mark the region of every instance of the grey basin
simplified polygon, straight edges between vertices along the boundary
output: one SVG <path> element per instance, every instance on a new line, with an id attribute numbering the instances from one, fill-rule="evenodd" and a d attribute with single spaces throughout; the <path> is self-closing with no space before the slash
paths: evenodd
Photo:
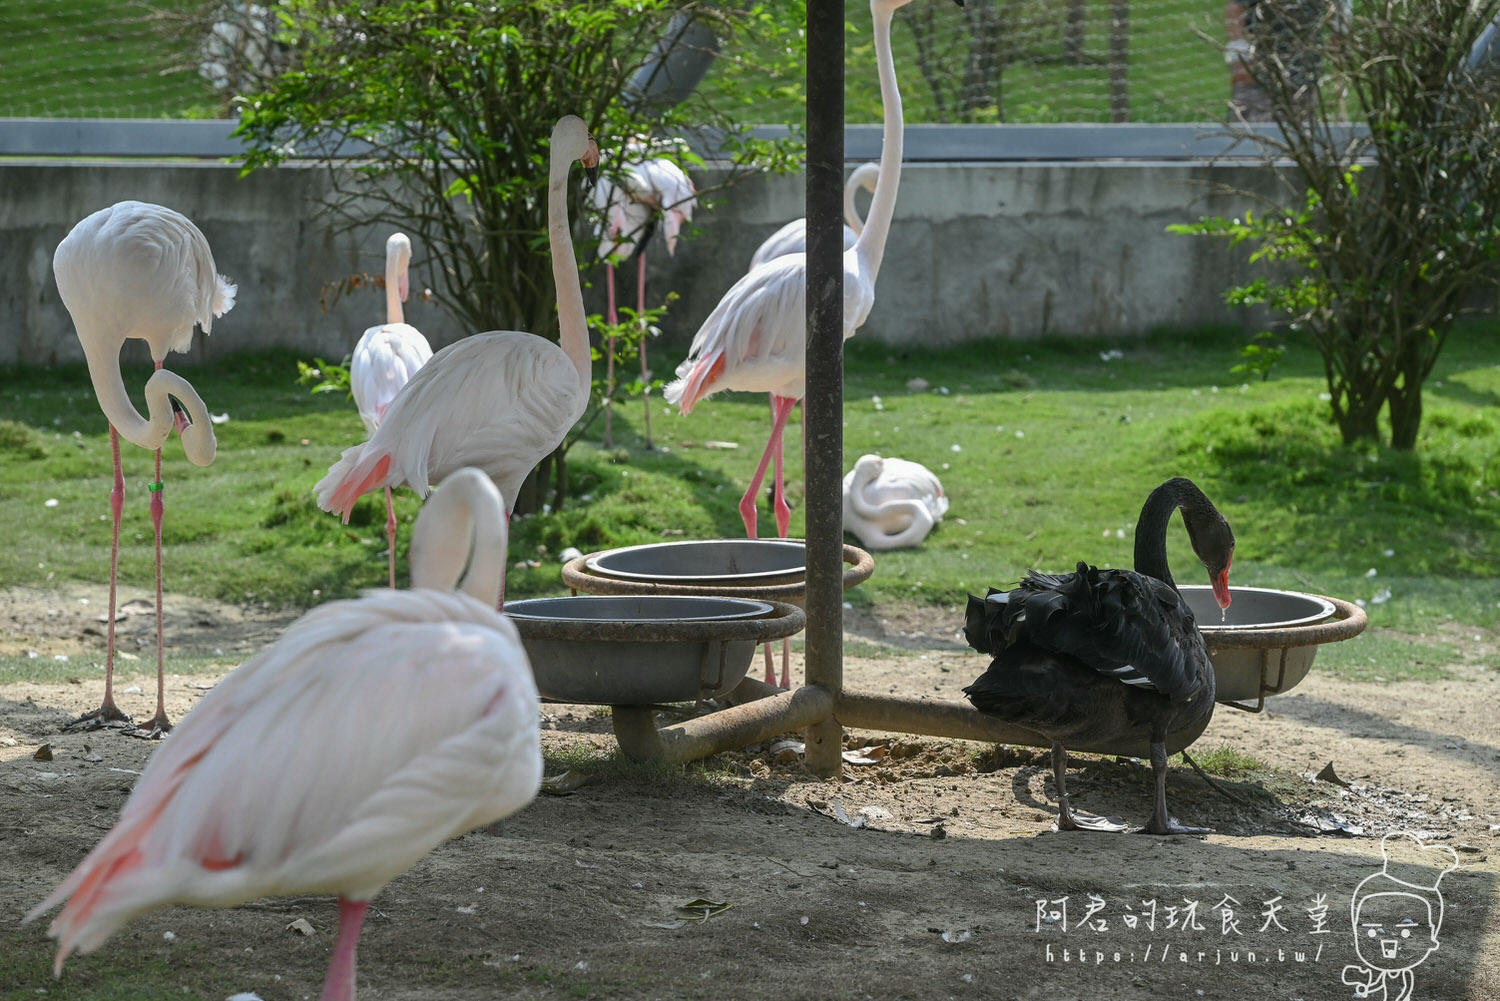
<path id="1" fill-rule="evenodd" d="M 1223 618 L 1208 586 L 1191 585 L 1178 588 L 1195 615 L 1214 667 L 1217 701 L 1227 703 L 1261 702 L 1264 696 L 1284 692 L 1298 684 L 1309 672 L 1319 644 L 1355 634 L 1364 627 L 1362 612 L 1348 629 L 1327 628 L 1337 611 L 1334 603 L 1323 597 L 1297 592 L 1248 587 L 1230 587 L 1231 604 Z"/>
<path id="2" fill-rule="evenodd" d="M 723 585 L 739 587 L 785 583 L 802 580 L 805 575 L 805 543 L 800 540 L 764 539 L 721 539 L 684 541 L 633 546 L 602 552 L 586 558 L 585 565 L 590 573 L 615 579 L 679 585 Z"/>
<path id="3" fill-rule="evenodd" d="M 636 706 L 710 698 L 730 691 L 743 680 L 758 644 L 793 634 L 803 627 L 806 618 L 799 608 L 781 603 L 719 597 L 629 595 L 530 599 L 507 603 L 505 610 L 515 623 L 530 659 L 539 691 L 544 698 L 566 703 Z"/>

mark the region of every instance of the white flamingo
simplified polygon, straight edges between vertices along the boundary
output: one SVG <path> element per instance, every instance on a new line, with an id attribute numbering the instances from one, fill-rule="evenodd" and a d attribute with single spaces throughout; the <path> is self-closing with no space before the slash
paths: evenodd
<path id="1" fill-rule="evenodd" d="M 601 218 L 599 256 L 606 261 L 607 321 L 611 326 L 619 324 L 616 300 L 615 271 L 617 261 L 628 261 L 633 255 L 637 262 L 637 317 L 645 313 L 646 246 L 660 219 L 668 253 L 673 256 L 680 228 L 691 220 L 696 204 L 696 191 L 690 179 L 675 162 L 665 158 L 649 158 L 627 163 L 618 181 L 605 178 L 591 191 L 591 202 Z M 614 387 L 614 340 L 611 336 L 606 343 L 605 445 L 612 444 L 612 399 Z M 639 352 L 643 390 L 645 447 L 653 448 L 650 426 L 649 369 L 647 362 L 646 337 L 643 330 Z M 627 156 L 644 154 L 648 147 L 638 141 L 627 146 Z"/>
<path id="2" fill-rule="evenodd" d="M 430 345 L 420 331 L 405 322 L 402 304 L 409 294 L 408 268 L 411 255 L 410 239 L 404 234 L 395 232 L 386 241 L 385 289 L 386 323 L 366 328 L 354 350 L 350 370 L 351 388 L 355 402 L 368 433 L 373 435 L 396 396 L 410 379 L 432 356 Z M 386 524 L 389 546 L 389 586 L 395 588 L 397 527 L 390 486 L 385 491 L 388 518 Z"/>
<path id="3" fill-rule="evenodd" d="M 55 973 L 73 951 L 91 952 L 134 916 L 169 904 L 226 907 L 267 895 L 334 893 L 339 896 L 339 929 L 321 998 L 325 1001 L 352 1001 L 355 995 L 355 946 L 368 903 L 384 885 L 448 838 L 514 813 L 534 799 L 541 779 L 538 693 L 514 624 L 495 610 L 505 556 L 504 506 L 492 483 L 476 470 L 459 470 L 446 479 L 423 509 L 414 528 L 410 559 L 413 591 L 371 590 L 359 599 L 326 603 L 306 614 L 269 647 L 226 676 L 196 705 L 146 766 L 113 829 L 25 921 L 67 900 L 48 932 L 59 941 Z M 421 692 L 414 700 L 391 699 L 392 691 Z M 460 590 L 452 590 L 473 553 Z"/>
<path id="4" fill-rule="evenodd" d="M 845 530 L 854 533 L 867 549 L 880 551 L 919 545 L 948 510 L 949 501 L 936 475 L 919 463 L 894 457 L 888 458 L 868 454 L 861 456 L 843 482 L 843 522 Z"/>
<path id="5" fill-rule="evenodd" d="M 112 532 L 107 622 L 106 685 L 102 706 L 68 726 L 89 728 L 131 720 L 113 701 L 113 676 L 120 525 L 125 496 L 119 437 L 155 452 L 155 477 L 148 489 L 155 542 L 157 669 L 157 707 L 150 725 L 131 732 L 148 738 L 162 735 L 172 728 L 164 707 L 164 670 L 162 556 L 163 486 L 161 472 L 161 447 L 175 425 L 179 431 L 188 460 L 203 467 L 213 462 L 217 447 L 208 410 L 192 386 L 179 375 L 161 368 L 168 351 L 188 351 L 195 323 L 208 335 L 214 319 L 233 307 L 236 288 L 217 272 L 210 247 L 200 230 L 182 214 L 159 205 L 124 200 L 92 214 L 76 224 L 55 250 L 53 268 L 60 296 L 74 322 L 96 396 L 109 422 L 114 481 L 110 496 Z M 119 352 L 126 338 L 146 339 L 157 370 L 144 386 L 149 416 L 143 418 L 131 403 L 119 369 Z"/>
<path id="6" fill-rule="evenodd" d="M 853 247 L 864 224 L 858 213 L 856 198 L 858 191 L 862 188 L 873 193 L 879 176 L 879 167 L 875 162 L 858 165 L 846 182 L 844 192 L 844 247 L 846 251 Z M 787 223 L 762 242 L 753 255 L 750 264 L 750 270 L 777 257 L 795 253 L 806 253 L 806 218 L 798 218 Z"/>
<path id="7" fill-rule="evenodd" d="M 792 254 L 773 259 L 751 270 L 729 289 L 695 335 L 688 357 L 676 368 L 677 379 L 667 386 L 664 395 L 686 415 L 703 399 L 724 389 L 769 393 L 772 401 L 772 432 L 739 507 L 748 537 L 757 536 L 756 497 L 772 457 L 775 461 L 773 508 L 779 537 L 786 537 L 791 512 L 784 491 L 782 437 L 789 414 L 805 393 L 806 291 L 806 254 Z M 889 37 L 894 11 L 912 0 L 870 0 L 884 119 L 879 175 L 865 228 L 843 256 L 843 323 L 845 339 L 851 336 L 868 316 L 894 210 L 899 183 L 903 141 L 902 109 Z M 783 652 L 782 687 L 789 686 L 789 669 Z M 768 655 L 767 682 L 774 680 Z"/>
<path id="8" fill-rule="evenodd" d="M 559 317 L 559 344 L 525 331 L 492 331 L 468 336 L 435 353 L 405 386 L 367 442 L 346 450 L 314 488 L 322 509 L 340 513 L 346 522 L 358 497 L 372 490 L 405 484 L 425 497 L 432 483 L 463 466 L 479 467 L 495 480 L 510 512 L 521 484 L 538 462 L 556 448 L 586 409 L 592 385 L 591 364 L 582 293 L 568 228 L 566 188 L 570 164 L 577 159 L 589 168 L 597 164 L 599 152 L 582 119 L 566 115 L 552 131 L 548 193 L 548 230 Z"/>

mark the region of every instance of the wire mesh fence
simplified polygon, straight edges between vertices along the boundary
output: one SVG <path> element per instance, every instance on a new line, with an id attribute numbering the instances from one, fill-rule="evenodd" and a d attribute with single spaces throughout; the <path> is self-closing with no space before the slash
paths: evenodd
<path id="1" fill-rule="evenodd" d="M 908 122 L 1197 122 L 1223 119 L 1230 94 L 1230 73 L 1225 59 L 1226 5 L 1220 0 L 970 0 L 964 9 L 941 0 L 920 0 L 898 13 L 894 39 Z M 278 0 L 139 0 L 3 0 L 0 4 L 0 117 L 210 117 L 231 115 L 232 96 L 296 63 L 295 45 L 284 40 Z M 880 107 L 867 0 L 847 0 L 848 120 L 879 121 Z M 801 77 L 788 74 L 782 104 L 762 109 L 765 122 L 801 121 Z M 799 23 L 804 0 L 783 0 L 788 12 L 777 24 Z M 703 84 L 712 88 L 727 77 L 715 71 Z M 1230 18 L 1242 16 L 1238 2 L 1231 3 Z M 774 48 L 785 40 L 766 38 L 763 44 Z"/>

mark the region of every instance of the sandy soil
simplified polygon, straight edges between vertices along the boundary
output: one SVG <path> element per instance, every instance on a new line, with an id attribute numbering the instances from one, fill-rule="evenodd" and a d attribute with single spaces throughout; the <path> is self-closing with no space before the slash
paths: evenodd
<path id="1" fill-rule="evenodd" d="M 1187 768 L 1174 768 L 1168 793 L 1179 819 L 1215 828 L 1206 838 L 1050 833 L 1055 799 L 1043 751 L 850 731 L 843 777 L 819 781 L 803 769 L 795 743 L 772 742 L 681 771 L 593 764 L 574 771 L 589 780 L 561 795 L 545 795 L 498 830 L 475 832 L 445 845 L 378 896 L 361 943 L 360 998 L 370 1000 L 497 998 L 1190 998 L 1354 998 L 1340 975 L 1356 959 L 1349 907 L 1357 883 L 1381 868 L 1380 835 L 1406 829 L 1451 848 L 1460 866 L 1442 879 L 1441 947 L 1415 970 L 1415 998 L 1500 998 L 1500 736 L 1500 675 L 1457 663 L 1452 681 L 1367 685 L 1313 675 L 1258 716 L 1221 708 L 1198 750 L 1229 744 L 1272 769 L 1226 783 L 1244 803 L 1223 799 Z M 84 996 L 224 998 L 248 990 L 269 1001 L 317 996 L 336 915 L 330 898 L 268 899 L 229 912 L 175 908 L 140 917 L 96 954 L 70 961 L 60 982 L 49 977 L 43 928 L 15 924 L 110 826 L 154 744 L 109 731 L 60 735 L 60 725 L 98 702 L 102 593 L 71 587 L 58 592 L 0 591 L 0 654 L 77 659 L 77 683 L 0 685 L 0 928 L 0 998 Z M 865 689 L 952 698 L 985 664 L 957 643 L 957 612 L 851 613 L 847 677 Z M 284 627 L 286 616 L 177 599 L 166 621 L 176 651 L 231 665 Z M 1141 823 L 1149 812 L 1150 771 L 1137 761 L 1075 755 L 1069 781 L 1076 806 Z M 551 772 L 613 745 L 606 713 L 590 707 L 548 706 L 543 726 Z M 128 604 L 121 644 L 147 667 L 155 622 L 147 607 Z M 220 671 L 168 677 L 169 712 L 185 713 Z M 144 719 L 151 714 L 151 680 L 132 676 L 121 704 Z M 680 907 L 699 899 L 730 905 L 709 917 Z M 145 993 L 107 988 L 122 968 Z M 1313 778 L 1328 764 L 1343 784 Z"/>

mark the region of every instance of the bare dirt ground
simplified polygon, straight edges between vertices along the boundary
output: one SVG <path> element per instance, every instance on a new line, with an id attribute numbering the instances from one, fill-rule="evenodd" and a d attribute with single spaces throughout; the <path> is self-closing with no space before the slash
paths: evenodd
<path id="1" fill-rule="evenodd" d="M 548 706 L 543 726 L 550 773 L 571 769 L 583 782 L 564 795 L 544 795 L 497 831 L 474 832 L 442 847 L 378 896 L 360 946 L 360 997 L 368 1001 L 516 998 L 728 999 L 1157 998 L 1353 998 L 1341 975 L 1356 960 L 1349 905 L 1358 882 L 1381 869 L 1381 834 L 1408 829 L 1451 849 L 1460 866 L 1442 879 L 1441 947 L 1416 969 L 1414 999 L 1500 999 L 1500 675 L 1465 663 L 1450 665 L 1451 681 L 1389 684 L 1342 682 L 1317 672 L 1258 716 L 1221 708 L 1196 750 L 1228 744 L 1269 767 L 1226 780 L 1243 804 L 1224 800 L 1186 767 L 1174 767 L 1168 792 L 1179 819 L 1215 828 L 1206 838 L 1050 833 L 1055 797 L 1044 751 L 850 731 L 843 777 L 821 781 L 804 770 L 795 747 L 774 742 L 681 770 L 598 760 L 613 746 L 607 713 L 591 707 Z M 72 586 L 55 592 L 0 591 L 0 656 L 70 657 L 74 681 L 0 684 L 0 999 L 226 997 L 243 990 L 268 1001 L 316 997 L 330 947 L 336 908 L 328 897 L 259 901 L 233 911 L 174 908 L 143 917 L 53 981 L 43 926 L 16 923 L 107 831 L 154 745 L 111 732 L 59 735 L 60 724 L 97 704 L 102 683 L 102 591 Z M 846 678 L 863 689 L 952 699 L 986 664 L 956 643 L 957 615 L 913 609 L 851 613 Z M 175 654 L 209 660 L 168 678 L 169 712 L 180 717 L 223 671 L 278 633 L 289 617 L 176 598 L 166 621 Z M 1150 770 L 1136 761 L 1075 755 L 1069 786 L 1078 807 L 1142 823 L 1150 809 Z M 155 617 L 135 604 L 120 625 L 129 670 L 149 668 Z M 138 673 L 122 680 L 124 709 L 149 717 L 153 679 Z M 1500 636 L 1465 632 L 1464 642 L 1492 647 Z M 1314 778 L 1329 763 L 1343 784 Z"/>

